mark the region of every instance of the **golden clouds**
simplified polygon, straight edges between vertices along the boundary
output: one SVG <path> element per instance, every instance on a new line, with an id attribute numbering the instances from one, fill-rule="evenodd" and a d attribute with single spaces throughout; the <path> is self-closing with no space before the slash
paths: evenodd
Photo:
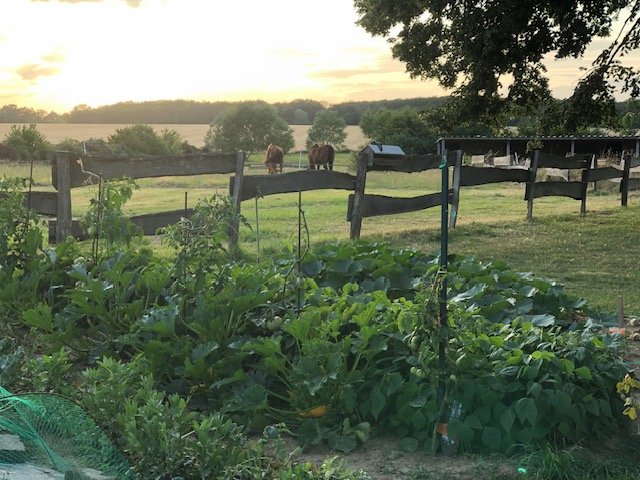
<path id="1" fill-rule="evenodd" d="M 30 81 L 35 81 L 41 77 L 46 77 L 55 75 L 60 72 L 60 67 L 42 65 L 38 64 L 25 64 L 15 69 L 15 71 L 23 80 Z"/>

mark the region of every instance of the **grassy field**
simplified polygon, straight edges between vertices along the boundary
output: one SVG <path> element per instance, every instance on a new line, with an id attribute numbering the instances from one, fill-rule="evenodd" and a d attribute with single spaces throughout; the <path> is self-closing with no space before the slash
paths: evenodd
<path id="1" fill-rule="evenodd" d="M 593 305 L 612 312 L 617 310 L 619 297 L 623 296 L 626 314 L 640 315 L 640 192 L 630 193 L 629 207 L 622 209 L 618 192 L 592 191 L 588 197 L 586 218 L 579 217 L 579 202 L 564 198 L 538 198 L 534 205 L 534 220 L 525 222 L 526 205 L 523 186 L 516 184 L 498 184 L 462 189 L 457 227 L 450 234 L 449 253 L 474 256 L 484 261 L 502 260 L 514 268 L 550 278 L 564 284 L 570 292 L 583 296 Z M 243 228 L 240 238 L 241 246 L 248 252 L 257 253 L 257 231 L 260 236 L 260 256 L 296 246 L 298 231 L 297 194 L 284 194 L 243 202 L 242 211 L 252 228 Z M 184 208 L 184 194 L 188 191 L 188 206 L 194 206 L 198 199 L 228 191 L 228 177 L 221 174 L 195 177 L 176 177 L 139 180 L 139 188 L 126 208 L 130 214 L 139 214 Z M 386 241 L 398 247 L 409 246 L 428 251 L 438 251 L 440 235 L 440 210 L 436 208 L 402 215 L 368 218 L 363 221 L 362 239 Z M 348 191 L 315 191 L 302 193 L 302 204 L 312 244 L 349 238 L 349 227 L 346 217 Z M 367 192 L 397 196 L 414 196 L 439 190 L 439 172 L 414 174 L 370 172 L 367 179 Z M 72 200 L 74 215 L 84 212 L 95 187 L 74 188 Z M 38 190 L 51 190 L 49 167 L 36 166 L 34 178 Z M 28 176 L 28 166 L 0 163 L 0 176 Z M 345 171 L 349 164 L 348 154 L 341 154 L 336 160 L 336 169 Z M 265 173 L 262 168 L 249 168 L 246 175 Z M 285 164 L 298 163 L 297 155 L 285 158 Z"/>

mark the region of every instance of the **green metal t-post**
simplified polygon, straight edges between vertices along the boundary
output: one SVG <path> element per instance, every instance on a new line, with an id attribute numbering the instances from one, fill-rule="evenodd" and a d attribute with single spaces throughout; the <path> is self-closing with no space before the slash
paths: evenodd
<path id="1" fill-rule="evenodd" d="M 440 278 L 439 313 L 439 357 L 438 396 L 438 404 L 441 405 L 444 400 L 446 388 L 445 376 L 446 374 L 446 345 L 448 340 L 447 330 L 448 326 L 447 313 L 447 277 L 448 255 L 448 218 L 449 214 L 448 209 L 449 192 L 448 167 L 448 158 L 446 150 L 442 152 L 442 157 L 440 165 L 441 173 L 441 230 L 440 265 L 439 274 Z"/>

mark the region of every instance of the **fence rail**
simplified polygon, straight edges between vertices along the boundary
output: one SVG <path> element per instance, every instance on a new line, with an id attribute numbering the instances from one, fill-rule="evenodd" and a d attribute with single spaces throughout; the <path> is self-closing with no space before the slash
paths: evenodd
<path id="1" fill-rule="evenodd" d="M 69 163 L 69 184 L 70 188 L 78 187 L 90 184 L 98 184 L 100 177 L 103 181 L 120 178 L 126 176 L 133 179 L 169 176 L 183 176 L 209 174 L 225 174 L 234 173 L 236 166 L 236 154 L 228 155 L 214 154 L 155 156 L 151 157 L 143 156 L 116 157 L 75 155 L 58 151 L 52 164 L 52 175 L 53 185 L 57 190 L 59 179 L 58 165 L 64 156 Z"/>
<path id="2" fill-rule="evenodd" d="M 438 206 L 442 204 L 440 192 L 413 197 L 403 198 L 372 194 L 366 194 L 363 199 L 360 209 L 360 216 L 364 218 L 376 216 L 406 213 L 422 210 Z M 353 216 L 355 195 L 351 194 L 348 198 L 347 220 L 351 223 Z M 451 203 L 453 198 L 453 190 L 450 189 L 448 195 L 449 203 Z"/>
<path id="3" fill-rule="evenodd" d="M 367 171 L 382 171 L 411 173 L 440 168 L 443 156 L 437 155 L 407 156 L 396 154 L 385 154 L 383 146 L 376 145 L 367 147 L 361 151 L 358 160 L 355 189 L 354 194 L 349 196 L 347 219 L 350 223 L 350 238 L 355 239 L 360 238 L 362 219 L 368 217 L 411 212 L 442 205 L 441 192 L 434 192 L 429 194 L 413 197 L 391 197 L 365 193 Z M 459 170 L 462 160 L 462 151 L 454 151 L 445 154 L 447 168 L 452 165 L 454 170 Z M 450 203 L 454 203 L 458 197 L 455 187 L 448 194 L 447 198 Z"/>
<path id="4" fill-rule="evenodd" d="M 60 242 L 69 235 L 84 238 L 77 221 L 71 218 L 71 188 L 122 177 L 141 178 L 211 174 L 229 174 L 229 191 L 233 203 L 239 213 L 242 201 L 277 194 L 326 189 L 346 190 L 354 192 L 347 197 L 347 220 L 350 224 L 350 238 L 359 238 L 363 218 L 411 212 L 441 205 L 441 192 L 433 192 L 413 197 L 393 197 L 365 192 L 367 171 L 403 172 L 408 173 L 440 168 L 442 160 L 440 155 L 416 155 L 384 154 L 367 147 L 359 155 L 356 175 L 326 170 L 299 170 L 277 175 L 244 175 L 246 157 L 242 152 L 232 155 L 205 154 L 180 156 L 134 157 L 96 157 L 56 151 L 51 161 L 52 182 L 57 192 L 33 191 L 25 194 L 24 203 L 37 213 L 56 218 L 49 223 L 50 240 Z M 447 198 L 451 205 L 450 224 L 454 226 L 458 216 L 461 187 L 503 182 L 517 182 L 526 184 L 525 198 L 528 202 L 527 218 L 531 216 L 531 203 L 534 198 L 559 195 L 582 200 L 581 214 L 585 212 L 586 182 L 620 179 L 621 204 L 626 207 L 629 190 L 640 189 L 640 178 L 630 177 L 630 169 L 640 165 L 640 158 L 634 155 L 627 155 L 622 158 L 621 168 L 608 166 L 589 168 L 585 162 L 585 156 L 564 157 L 539 153 L 535 154 L 529 167 L 476 167 L 462 164 L 462 151 L 447 152 L 447 166 L 453 168 L 453 179 Z M 140 227 L 145 235 L 155 234 L 158 228 L 175 223 L 182 217 L 191 216 L 192 208 L 132 216 L 131 221 Z M 535 182 L 535 174 L 539 168 L 581 169 L 589 173 L 577 182 Z M 230 234 L 232 243 L 237 242 L 238 225 L 233 225 Z"/>
<path id="5" fill-rule="evenodd" d="M 82 239 L 82 233 L 77 223 L 72 219 L 71 196 L 71 189 L 90 184 L 96 184 L 102 181 L 125 177 L 136 179 L 169 176 L 180 176 L 210 174 L 229 174 L 243 168 L 245 157 L 243 151 L 233 155 L 205 154 L 176 156 L 130 157 L 112 157 L 80 155 L 67 152 L 55 152 L 52 161 L 52 182 L 58 193 L 49 193 L 48 200 L 43 199 L 36 212 L 56 216 L 56 220 L 49 223 L 49 237 L 57 242 L 64 240 L 69 234 Z M 131 218 L 132 222 L 141 227 L 145 235 L 152 234 L 159 228 L 177 222 L 185 213 L 185 209 L 137 216 Z"/>
<path id="6" fill-rule="evenodd" d="M 49 216 L 55 216 L 57 209 L 57 193 L 55 192 L 32 191 L 23 193 L 23 205 L 29 208 L 39 214 Z M 0 192 L 0 199 L 5 198 L 6 194 L 4 192 Z"/>
<path id="7" fill-rule="evenodd" d="M 242 190 L 239 196 L 241 202 L 257 197 L 261 197 L 276 194 L 326 189 L 354 190 L 356 177 L 346 173 L 323 170 L 305 170 L 274 175 L 245 175 L 242 184 Z M 230 180 L 230 196 L 234 194 L 235 175 Z"/>
<path id="8" fill-rule="evenodd" d="M 475 186 L 494 183 L 511 182 L 524 182 L 528 181 L 529 175 L 528 169 L 521 167 L 510 168 L 496 167 L 478 167 L 462 165 L 460 173 L 460 186 Z"/>

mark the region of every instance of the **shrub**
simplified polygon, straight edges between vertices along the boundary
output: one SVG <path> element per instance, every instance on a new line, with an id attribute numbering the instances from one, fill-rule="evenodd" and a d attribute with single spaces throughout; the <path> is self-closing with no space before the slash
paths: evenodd
<path id="1" fill-rule="evenodd" d="M 19 126 L 13 125 L 5 138 L 4 143 L 18 151 L 19 159 L 27 161 L 46 161 L 49 153 L 52 149 L 51 145 L 46 139 L 43 134 L 39 132 L 35 124 L 31 124 L 27 127 L 26 125 Z"/>
<path id="2" fill-rule="evenodd" d="M 401 110 L 394 110 L 382 109 L 374 111 L 368 110 L 363 114 L 360 124 L 363 132 L 370 140 L 385 144 L 398 145 L 408 154 L 414 154 L 435 153 L 435 143 L 437 139 L 437 131 L 426 123 L 417 111 L 406 108 Z"/>
<path id="3" fill-rule="evenodd" d="M 110 146 L 118 146 L 125 149 L 129 154 L 163 155 L 176 155 L 182 153 L 182 140 L 179 134 L 173 130 L 163 130 L 160 134 L 156 133 L 151 126 L 142 124 L 138 124 L 116 129 L 115 133 L 107 138 Z"/>

